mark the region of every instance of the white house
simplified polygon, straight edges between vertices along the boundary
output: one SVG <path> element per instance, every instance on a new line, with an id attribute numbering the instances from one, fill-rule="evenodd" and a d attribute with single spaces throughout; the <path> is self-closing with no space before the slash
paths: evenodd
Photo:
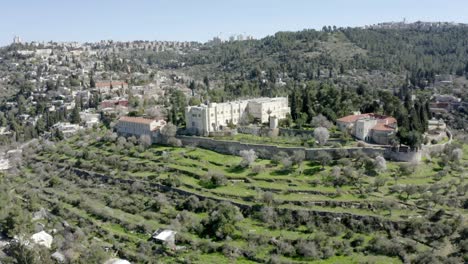
<path id="1" fill-rule="evenodd" d="M 44 231 L 42 231 L 32 235 L 31 238 L 32 242 L 38 245 L 41 245 L 46 247 L 50 249 L 52 245 L 53 239 L 53 237 L 49 234 Z"/>
<path id="2" fill-rule="evenodd" d="M 170 230 L 157 230 L 159 231 L 154 232 L 152 236 L 152 238 L 158 241 L 160 241 L 167 246 L 173 248 L 175 248 L 175 236 L 177 233 L 176 231 Z"/>
<path id="3" fill-rule="evenodd" d="M 260 98 L 222 103 L 211 103 L 207 105 L 203 104 L 198 106 L 190 106 L 186 108 L 186 128 L 200 134 L 206 134 L 210 132 L 222 130 L 230 125 L 236 125 L 240 123 L 246 122 L 251 118 L 255 119 L 261 123 L 265 123 L 269 121 L 269 117 L 275 117 L 279 119 L 284 119 L 290 113 L 290 109 L 287 97 L 279 97 L 275 98 Z"/>
<path id="4" fill-rule="evenodd" d="M 80 130 L 82 128 L 77 124 L 72 124 L 68 122 L 61 122 L 54 124 L 52 127 L 62 132 L 64 136 L 68 136 L 72 135 Z"/>
<path id="5" fill-rule="evenodd" d="M 397 128 L 397 121 L 394 117 L 378 115 L 373 113 L 369 113 L 363 114 L 357 113 L 352 115 L 347 116 L 337 119 L 336 121 L 338 128 L 342 131 L 347 131 L 358 139 L 368 142 L 376 143 L 385 145 L 390 144 L 391 138 L 395 135 Z"/>
<path id="6" fill-rule="evenodd" d="M 80 118 L 82 122 L 87 126 L 85 127 L 91 127 L 97 124 L 99 124 L 100 118 L 100 114 L 94 113 L 91 112 L 86 110 L 87 111 L 81 111 L 80 114 Z"/>

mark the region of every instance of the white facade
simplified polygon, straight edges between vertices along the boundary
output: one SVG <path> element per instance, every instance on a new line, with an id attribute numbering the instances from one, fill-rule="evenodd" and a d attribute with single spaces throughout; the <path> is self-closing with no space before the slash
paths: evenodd
<path id="1" fill-rule="evenodd" d="M 95 125 L 98 125 L 100 120 L 100 114 L 92 113 L 87 111 L 83 111 L 81 112 L 80 113 L 80 118 L 82 122 L 87 126 L 85 127 L 91 127 Z"/>
<path id="2" fill-rule="evenodd" d="M 362 118 L 364 119 L 360 119 L 355 122 L 355 137 L 359 139 L 359 140 L 370 141 L 370 135 L 373 128 L 377 123 L 377 119 L 367 118 Z"/>
<path id="3" fill-rule="evenodd" d="M 55 128 L 62 132 L 64 136 L 69 136 L 77 132 L 82 128 L 77 124 L 72 124 L 68 122 L 60 122 L 53 125 L 53 128 Z"/>
<path id="4" fill-rule="evenodd" d="M 160 120 L 148 119 L 140 117 L 131 117 L 125 116 L 120 118 L 118 124 L 116 125 L 117 131 L 119 134 L 139 137 L 145 135 L 154 136 L 154 133 L 159 129 L 166 125 L 166 123 L 164 120 Z"/>
<path id="5" fill-rule="evenodd" d="M 246 122 L 251 118 L 257 119 L 260 123 L 265 123 L 269 121 L 269 117 L 275 117 L 283 120 L 290 111 L 287 97 L 279 97 L 277 98 L 261 98 L 223 103 L 211 103 L 208 105 L 190 106 L 186 108 L 186 125 L 187 129 L 196 130 L 197 133 L 204 134 L 215 131 L 222 130 L 230 125 L 230 124 L 235 125 Z"/>

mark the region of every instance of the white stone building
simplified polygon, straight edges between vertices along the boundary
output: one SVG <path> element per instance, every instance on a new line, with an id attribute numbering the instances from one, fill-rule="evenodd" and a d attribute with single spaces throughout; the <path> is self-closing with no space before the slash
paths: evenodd
<path id="1" fill-rule="evenodd" d="M 80 117 L 81 121 L 85 126 L 89 128 L 99 124 L 100 120 L 100 114 L 96 113 L 93 113 L 87 110 L 80 112 Z"/>
<path id="2" fill-rule="evenodd" d="M 211 103 L 208 105 L 203 104 L 198 106 L 190 106 L 186 108 L 186 126 L 188 130 L 191 130 L 199 134 L 207 134 L 211 132 L 223 130 L 230 125 L 236 125 L 240 123 L 246 123 L 252 118 L 262 123 L 266 123 L 269 121 L 269 117 L 275 117 L 279 119 L 284 119 L 290 112 L 290 108 L 288 105 L 288 97 L 278 97 L 276 98 L 260 98 L 222 103 Z"/>
<path id="3" fill-rule="evenodd" d="M 348 131 L 352 135 L 358 139 L 368 142 L 385 145 L 390 144 L 391 139 L 395 135 L 397 128 L 397 122 L 395 118 L 389 116 L 385 116 L 379 115 L 373 113 L 369 113 L 363 114 L 357 113 L 352 115 L 346 116 L 336 120 L 337 126 L 341 131 Z"/>
<path id="4" fill-rule="evenodd" d="M 57 129 L 62 132 L 65 137 L 72 135 L 79 131 L 82 127 L 81 127 L 77 124 L 72 124 L 68 122 L 61 122 L 54 124 L 52 127 L 55 129 Z"/>
<path id="5" fill-rule="evenodd" d="M 121 135 L 127 136 L 131 136 L 140 137 L 144 135 L 150 136 L 153 141 L 156 136 L 158 132 L 162 127 L 166 125 L 166 120 L 160 120 L 150 119 L 139 117 L 134 117 L 124 116 L 119 119 L 117 126 L 116 124 L 117 133 Z"/>

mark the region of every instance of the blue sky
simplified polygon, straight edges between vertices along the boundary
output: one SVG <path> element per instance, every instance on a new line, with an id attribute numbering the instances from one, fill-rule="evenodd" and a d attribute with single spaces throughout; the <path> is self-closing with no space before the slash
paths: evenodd
<path id="1" fill-rule="evenodd" d="M 0 0 L 0 46 L 10 43 L 14 35 L 18 35 L 26 41 L 38 40 L 43 41 L 51 40 L 60 41 L 96 41 L 104 39 L 125 40 L 188 40 L 205 41 L 221 33 L 221 38 L 228 38 L 230 35 L 244 33 L 258 37 L 270 35 L 278 31 L 295 31 L 307 28 L 321 29 L 323 25 L 350 26 L 360 26 L 388 21 L 401 21 L 404 17 L 409 21 L 450 21 L 468 23 L 468 0 L 447 0 L 443 1 L 425 0 L 325 0 L 318 1 L 308 0 L 197 0 L 40 0 Z"/>

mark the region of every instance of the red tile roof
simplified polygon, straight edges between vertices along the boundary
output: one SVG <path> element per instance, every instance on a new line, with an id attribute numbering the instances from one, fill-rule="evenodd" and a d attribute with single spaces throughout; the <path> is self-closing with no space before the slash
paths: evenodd
<path id="1" fill-rule="evenodd" d="M 389 126 L 384 123 L 377 123 L 372 129 L 372 130 L 381 131 L 394 131 L 395 129 L 393 127 Z"/>
<path id="2" fill-rule="evenodd" d="M 152 119 L 149 119 L 141 117 L 136 117 L 124 116 L 120 118 L 119 121 L 135 123 L 145 124 L 149 124 L 148 125 L 157 120 Z"/>
<path id="3" fill-rule="evenodd" d="M 379 123 L 385 123 L 390 124 L 397 123 L 397 120 L 393 117 L 380 115 L 372 113 L 364 113 L 366 114 L 353 115 L 349 115 L 338 119 L 336 120 L 340 122 L 353 123 L 358 120 L 364 118 L 369 118 L 371 117 L 377 119 Z"/>
<path id="4" fill-rule="evenodd" d="M 337 121 L 343 122 L 350 123 L 354 122 L 362 118 L 370 117 L 370 115 L 368 114 L 360 114 L 358 115 L 350 115 L 337 119 Z"/>

